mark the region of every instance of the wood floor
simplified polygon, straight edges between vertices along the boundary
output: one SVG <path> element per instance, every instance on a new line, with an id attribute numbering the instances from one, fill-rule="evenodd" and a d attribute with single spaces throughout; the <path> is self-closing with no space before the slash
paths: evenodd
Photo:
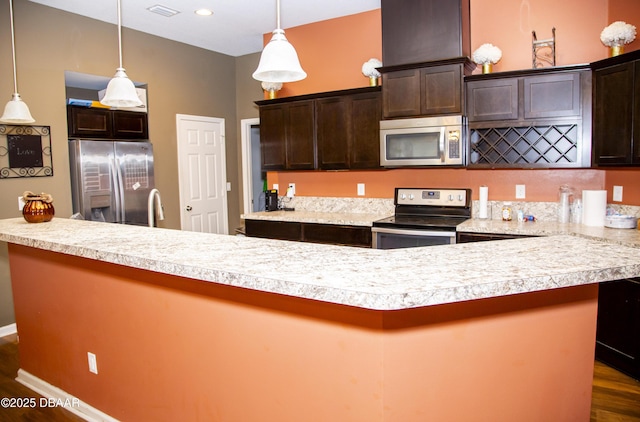
<path id="1" fill-rule="evenodd" d="M 640 383 L 606 365 L 596 361 L 595 365 L 591 414 L 591 422 L 640 422 Z M 21 384 L 15 381 L 19 365 L 18 357 L 17 336 L 11 335 L 0 339 L 0 398 L 23 398 L 32 397 L 39 401 L 40 396 Z M 8 409 L 0 407 L 0 422 L 36 422 L 45 421 L 49 422 L 82 421 L 79 417 L 61 408 L 37 407 L 35 408 L 14 408 Z"/>

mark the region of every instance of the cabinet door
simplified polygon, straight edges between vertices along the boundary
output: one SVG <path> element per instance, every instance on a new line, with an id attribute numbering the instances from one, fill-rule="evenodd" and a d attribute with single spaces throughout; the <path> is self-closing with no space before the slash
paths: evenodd
<path id="1" fill-rule="evenodd" d="M 518 119 L 519 115 L 518 110 L 518 78 L 504 78 L 502 79 L 496 79 L 468 82 L 466 85 L 468 122 L 506 120 L 513 120 Z"/>
<path id="2" fill-rule="evenodd" d="M 316 100 L 316 127 L 318 158 L 318 166 L 322 169 L 349 169 L 351 113 L 351 104 L 350 97 L 334 97 L 332 98 L 320 99 Z"/>
<path id="3" fill-rule="evenodd" d="M 67 109 L 68 119 L 68 131 L 69 137 L 76 138 L 80 137 L 91 138 L 110 138 L 114 135 L 112 129 L 113 125 L 112 118 L 113 114 L 109 109 L 76 107 L 69 106 Z"/>
<path id="4" fill-rule="evenodd" d="M 633 137 L 632 154 L 631 163 L 635 165 L 640 165 L 640 62 L 636 61 L 634 64 L 634 85 L 633 126 L 634 130 Z"/>
<path id="5" fill-rule="evenodd" d="M 640 380 L 640 279 L 626 279 L 602 283 L 599 287 L 596 353 L 596 357 L 606 363 Z"/>
<path id="6" fill-rule="evenodd" d="M 630 62 L 602 69 L 595 70 L 595 89 L 593 147 L 594 163 L 600 165 L 623 165 L 631 163 L 632 149 L 633 96 L 634 88 L 634 63 Z"/>
<path id="7" fill-rule="evenodd" d="M 432 61 L 464 56 L 470 56 L 470 32 L 468 23 L 470 10 L 469 0 L 381 0 L 382 37 L 382 60 L 385 66 L 391 66 Z"/>
<path id="8" fill-rule="evenodd" d="M 286 222 L 263 220 L 246 219 L 245 222 L 245 231 L 247 236 L 252 237 L 299 241 L 302 239 L 302 229 L 301 223 L 295 222 Z"/>
<path id="9" fill-rule="evenodd" d="M 286 152 L 285 121 L 285 108 L 281 105 L 261 106 L 259 111 L 260 119 L 260 143 L 262 171 L 276 170 L 284 170 L 286 167 Z"/>
<path id="10" fill-rule="evenodd" d="M 581 112 L 581 92 L 580 73 L 566 73 L 525 77 L 523 80 L 524 94 L 524 118 L 529 119 L 550 118 L 570 116 L 579 116 Z"/>
<path id="11" fill-rule="evenodd" d="M 421 84 L 420 88 L 421 110 L 421 115 L 462 114 L 462 108 L 461 91 L 463 82 L 462 77 L 462 65 L 456 64 L 451 65 L 437 66 L 420 69 L 420 74 Z"/>
<path id="12" fill-rule="evenodd" d="M 379 91 L 374 93 L 360 94 L 354 95 L 351 99 L 351 110 L 350 114 L 351 118 L 350 157 L 350 168 L 355 169 L 371 169 L 380 168 L 380 131 L 379 131 L 381 116 L 381 95 Z"/>
<path id="13" fill-rule="evenodd" d="M 419 116 L 421 112 L 420 91 L 420 71 L 416 69 L 404 70 L 391 72 L 382 74 L 383 82 L 382 86 L 383 108 L 383 114 L 385 118 Z"/>
<path id="14" fill-rule="evenodd" d="M 120 139 L 148 139 L 148 118 L 146 113 L 126 111 L 113 111 L 113 123 L 114 127 L 113 136 Z"/>
<path id="15" fill-rule="evenodd" d="M 316 154 L 314 112 L 314 100 L 307 100 L 305 101 L 299 101 L 286 104 L 285 124 L 286 144 L 286 168 L 295 170 L 312 169 L 316 169 Z"/>

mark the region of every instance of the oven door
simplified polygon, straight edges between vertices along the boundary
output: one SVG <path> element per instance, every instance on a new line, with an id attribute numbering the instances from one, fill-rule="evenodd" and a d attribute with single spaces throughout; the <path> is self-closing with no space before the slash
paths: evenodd
<path id="1" fill-rule="evenodd" d="M 372 248 L 377 249 L 393 249 L 441 245 L 452 244 L 456 243 L 456 231 L 435 231 L 407 229 L 398 229 L 378 227 L 372 227 Z"/>

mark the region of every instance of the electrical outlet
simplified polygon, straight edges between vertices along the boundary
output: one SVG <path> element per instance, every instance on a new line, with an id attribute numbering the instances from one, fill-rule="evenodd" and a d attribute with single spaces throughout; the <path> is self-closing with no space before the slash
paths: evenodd
<path id="1" fill-rule="evenodd" d="M 18 208 L 21 212 L 23 210 L 25 203 L 23 196 L 19 196 L 18 199 Z"/>
<path id="2" fill-rule="evenodd" d="M 272 189 L 277 190 L 279 190 L 279 184 L 273 184 Z"/>
<path id="3" fill-rule="evenodd" d="M 227 192 L 230 192 L 231 190 L 231 182 L 227 182 L 226 184 L 226 188 Z"/>
<path id="4" fill-rule="evenodd" d="M 289 197 L 291 198 L 295 196 L 295 183 L 289 183 L 287 191 L 287 197 Z"/>
<path id="5" fill-rule="evenodd" d="M 365 194 L 365 184 L 363 183 L 358 183 L 357 186 L 357 195 L 360 196 L 364 196 Z"/>
<path id="6" fill-rule="evenodd" d="M 623 187 L 621 186 L 613 186 L 613 201 L 620 202 L 622 202 L 623 196 Z"/>
<path id="7" fill-rule="evenodd" d="M 516 185 L 516 191 L 515 195 L 516 199 L 523 199 L 527 196 L 526 195 L 525 185 Z"/>
<path id="8" fill-rule="evenodd" d="M 91 373 L 98 374 L 97 363 L 97 359 L 95 354 L 90 352 L 88 352 L 88 362 L 89 370 Z"/>

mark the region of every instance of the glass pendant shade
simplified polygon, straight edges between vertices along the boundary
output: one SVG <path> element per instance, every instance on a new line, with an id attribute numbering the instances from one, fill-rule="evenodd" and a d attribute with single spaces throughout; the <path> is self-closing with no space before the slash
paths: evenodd
<path id="1" fill-rule="evenodd" d="M 22 124 L 35 122 L 26 103 L 22 101 L 18 93 L 14 93 L 11 100 L 6 104 L 3 115 L 0 118 L 0 122 L 12 124 Z"/>
<path id="2" fill-rule="evenodd" d="M 275 29 L 269 43 L 264 47 L 258 67 L 253 74 L 253 78 L 260 81 L 269 82 L 293 82 L 303 80 L 307 75 L 301 66 L 295 49 L 287 40 L 282 29 Z"/>
<path id="3" fill-rule="evenodd" d="M 114 77 L 108 83 L 104 97 L 100 101 L 100 103 L 111 107 L 116 107 L 120 108 L 125 107 L 136 107 L 143 104 L 137 94 L 137 92 L 133 83 L 127 76 L 124 68 L 118 68 Z"/>

